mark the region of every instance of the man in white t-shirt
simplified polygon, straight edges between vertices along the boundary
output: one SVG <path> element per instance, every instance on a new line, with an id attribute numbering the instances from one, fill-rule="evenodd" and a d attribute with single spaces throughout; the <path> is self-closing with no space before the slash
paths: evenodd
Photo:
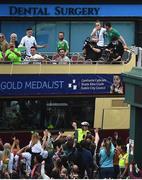
<path id="1" fill-rule="evenodd" d="M 32 46 L 37 46 L 35 47 L 42 48 L 47 47 L 47 45 L 37 45 L 37 44 L 36 40 L 34 36 L 32 36 L 33 32 L 32 28 L 28 28 L 26 31 L 26 36 L 25 36 L 22 38 L 20 43 L 18 47 L 25 46 L 26 48 L 26 54 L 27 56 L 31 56 L 30 49 Z"/>
<path id="2" fill-rule="evenodd" d="M 104 36 L 106 32 L 106 29 L 102 27 L 101 26 L 100 22 L 98 20 L 95 24 L 95 28 L 93 30 L 91 34 L 91 38 L 94 39 L 92 38 L 97 39 L 98 39 L 97 45 L 100 47 L 104 47 L 105 43 L 105 39 Z"/>
<path id="3" fill-rule="evenodd" d="M 37 53 L 37 48 L 34 46 L 33 45 L 30 49 L 31 56 L 28 58 L 31 60 L 43 60 L 45 58 L 43 56 Z"/>

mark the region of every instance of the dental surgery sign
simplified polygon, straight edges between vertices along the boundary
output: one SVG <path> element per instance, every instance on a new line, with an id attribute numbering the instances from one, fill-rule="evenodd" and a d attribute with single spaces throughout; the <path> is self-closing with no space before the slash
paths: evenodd
<path id="1" fill-rule="evenodd" d="M 26 18 L 33 17 L 106 17 L 104 16 L 111 17 L 115 17 L 113 16 L 120 17 L 137 17 L 142 16 L 142 4 L 116 4 L 118 5 L 112 4 L 28 4 L 10 4 L 6 3 L 8 4 L 0 4 L 0 16 L 3 17 L 28 17 Z"/>
<path id="2" fill-rule="evenodd" d="M 104 74 L 69 74 L 60 75 L 62 74 L 54 75 L 49 74 L 35 75 L 30 75 L 25 74 L 27 75 L 0 75 L 0 97 L 7 96 L 40 96 L 61 95 L 71 95 L 69 94 L 76 95 L 100 95 L 117 94 L 122 95 L 124 92 L 123 84 L 120 75 Z"/>

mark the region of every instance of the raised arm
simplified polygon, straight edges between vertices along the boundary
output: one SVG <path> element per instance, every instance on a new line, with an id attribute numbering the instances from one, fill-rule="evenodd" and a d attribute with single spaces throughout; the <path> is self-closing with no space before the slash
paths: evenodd
<path id="1" fill-rule="evenodd" d="M 57 137 L 55 138 L 54 142 L 60 139 L 63 135 L 63 133 L 59 131 L 59 133 Z"/>
<path id="2" fill-rule="evenodd" d="M 99 53 L 102 51 L 98 48 L 96 48 L 90 45 L 90 46 L 94 52 Z"/>
<path id="3" fill-rule="evenodd" d="M 119 40 L 122 42 L 124 49 L 128 49 L 127 45 L 122 35 L 120 35 Z"/>
<path id="4" fill-rule="evenodd" d="M 48 136 L 48 130 L 47 129 L 43 131 L 43 135 L 42 142 L 43 140 L 42 145 L 43 150 L 45 148 Z"/>
<path id="5" fill-rule="evenodd" d="M 100 138 L 99 135 L 98 131 L 99 133 L 99 129 L 97 128 L 94 130 L 95 134 L 95 142 L 97 148 Z"/>
<path id="6" fill-rule="evenodd" d="M 50 179 L 45 173 L 45 161 L 42 161 L 41 168 L 41 177 L 44 179 Z"/>
<path id="7" fill-rule="evenodd" d="M 96 35 L 96 33 L 97 29 L 95 27 L 91 33 L 91 37 L 95 35 Z"/>
<path id="8" fill-rule="evenodd" d="M 37 43 L 36 47 L 39 48 L 47 48 L 49 46 L 47 44 L 43 45 L 38 45 Z"/>
<path id="9" fill-rule="evenodd" d="M 17 153 L 17 155 L 20 155 L 28 149 L 29 149 L 29 145 L 26 146 L 20 149 Z"/>
<path id="10" fill-rule="evenodd" d="M 13 152 L 14 146 L 15 148 L 16 142 L 15 144 L 16 136 L 15 138 L 14 136 L 13 141 L 11 148 L 11 152 Z"/>

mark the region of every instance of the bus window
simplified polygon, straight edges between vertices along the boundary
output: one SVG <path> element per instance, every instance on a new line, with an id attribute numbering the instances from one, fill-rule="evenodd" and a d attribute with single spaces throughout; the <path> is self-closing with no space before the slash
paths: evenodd
<path id="1" fill-rule="evenodd" d="M 94 118 L 94 109 L 95 103 L 94 98 L 78 97 L 79 98 L 71 97 L 59 97 L 57 98 L 50 98 L 42 99 L 44 98 L 32 99 L 24 99 L 0 100 L 0 105 L 1 109 L 0 116 L 0 122 L 1 124 L 0 129 L 3 130 L 41 130 L 46 128 L 55 130 L 64 129 L 72 129 L 72 122 L 75 121 L 80 125 L 83 120 L 88 121 L 91 126 L 93 126 Z"/>

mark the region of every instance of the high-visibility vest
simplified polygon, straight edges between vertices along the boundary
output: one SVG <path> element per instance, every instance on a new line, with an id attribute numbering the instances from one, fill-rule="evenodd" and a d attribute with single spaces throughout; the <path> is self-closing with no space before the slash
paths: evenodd
<path id="1" fill-rule="evenodd" d="M 127 153 L 123 155 L 121 154 L 120 153 L 119 160 L 119 167 L 121 168 L 125 168 L 125 164 L 129 163 L 128 162 L 128 153 Z"/>
<path id="2" fill-rule="evenodd" d="M 87 130 L 85 131 L 80 128 L 77 129 L 78 135 L 78 143 L 82 141 L 84 136 L 88 135 L 87 134 L 88 131 L 89 133 L 89 130 Z"/>
<path id="3" fill-rule="evenodd" d="M 48 129 L 53 129 L 55 127 L 51 124 L 49 124 L 48 127 Z"/>

